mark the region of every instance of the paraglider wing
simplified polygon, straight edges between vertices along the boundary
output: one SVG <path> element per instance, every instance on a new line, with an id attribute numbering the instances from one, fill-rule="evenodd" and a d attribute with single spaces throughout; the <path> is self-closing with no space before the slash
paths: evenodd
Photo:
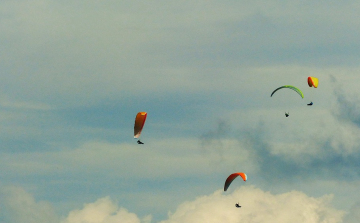
<path id="1" fill-rule="evenodd" d="M 299 94 L 303 99 L 304 97 L 304 96 L 301 90 L 296 87 L 289 85 L 284 85 L 286 86 L 282 86 L 276 89 L 271 93 L 271 97 L 272 97 L 274 93 L 281 89 L 286 88 L 292 89 L 293 90 Z"/>
<path id="2" fill-rule="evenodd" d="M 232 182 L 236 177 L 241 176 L 244 181 L 248 180 L 247 179 L 247 175 L 244 173 L 238 172 L 240 173 L 234 173 L 232 174 L 226 179 L 224 187 L 224 191 L 226 191 Z"/>
<path id="3" fill-rule="evenodd" d="M 308 83 L 309 87 L 313 87 L 316 88 L 318 87 L 318 78 L 312 77 L 308 77 Z"/>
<path id="4" fill-rule="evenodd" d="M 146 112 L 139 112 L 136 116 L 135 120 L 134 129 L 134 138 L 139 138 L 139 137 L 141 133 L 146 120 L 147 114 Z"/>

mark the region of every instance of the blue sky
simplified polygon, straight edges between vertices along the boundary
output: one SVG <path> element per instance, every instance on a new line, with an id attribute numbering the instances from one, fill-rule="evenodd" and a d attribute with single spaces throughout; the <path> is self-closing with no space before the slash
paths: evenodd
<path id="1" fill-rule="evenodd" d="M 225 219 L 229 222 L 355 222 L 360 214 L 360 174 L 359 169 L 360 149 L 359 88 L 359 22 L 357 18 L 360 5 L 357 1 L 328 2 L 294 1 L 160 1 L 67 1 L 36 0 L 32 1 L 0 1 L 0 78 L 0 222 L 47 222 L 66 223 L 89 222 L 218 222 Z M 133 137 L 134 118 L 139 111 L 149 112 L 142 136 L 143 145 L 137 145 Z M 233 172 L 246 172 L 249 178 L 247 182 L 235 181 L 228 192 L 221 192 L 226 177 Z M 282 85 L 295 85 L 303 91 L 305 98 L 301 99 L 295 92 L 285 89 L 270 98 L 271 91 Z M 307 86 L 307 76 L 319 77 L 319 86 L 316 90 Z M 240 211 L 233 206 L 238 202 L 243 206 Z M 284 112 L 290 112 L 290 118 L 284 118 Z M 312 100 L 315 106 L 306 106 Z"/>

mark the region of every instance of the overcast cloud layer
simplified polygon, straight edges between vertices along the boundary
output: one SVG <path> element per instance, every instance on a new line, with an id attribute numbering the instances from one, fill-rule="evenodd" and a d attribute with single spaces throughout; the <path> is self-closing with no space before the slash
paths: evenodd
<path id="1" fill-rule="evenodd" d="M 270 1 L 179 1 L 175 2 L 161 1 L 152 2 L 134 1 L 69 1 L 35 0 L 31 1 L 0 1 L 0 8 L 0 134 L 0 222 L 48 222 L 65 223 L 88 222 L 164 222 L 356 222 L 360 215 L 360 180 L 359 163 L 360 158 L 359 59 L 359 2 Z M 140 111 L 148 111 L 148 118 L 141 138 L 145 145 L 137 145 L 132 136 L 135 114 Z M 233 172 L 245 172 L 248 176 L 247 183 L 236 179 L 229 192 L 221 192 L 226 177 Z M 271 91 L 282 85 L 295 85 L 303 91 L 305 98 L 301 99 L 295 92 L 284 90 L 270 98 Z M 306 81 L 308 76 L 319 77 L 319 88 L 309 88 Z M 240 210 L 234 206 L 238 201 L 243 206 Z M 290 118 L 284 118 L 284 112 L 290 112 Z M 311 101 L 315 102 L 313 106 L 305 106 Z"/>

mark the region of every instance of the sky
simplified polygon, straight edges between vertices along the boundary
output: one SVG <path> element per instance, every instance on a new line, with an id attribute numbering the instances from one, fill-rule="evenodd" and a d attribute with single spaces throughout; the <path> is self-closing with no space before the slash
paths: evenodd
<path id="1" fill-rule="evenodd" d="M 359 50 L 360 22 L 357 18 L 360 7 L 360 1 L 304 1 L 297 0 L 251 1 L 233 0 L 165 1 L 109 0 L 105 1 L 1 0 L 0 6 L 0 223 L 116 223 L 249 222 L 354 223 L 360 218 L 360 147 Z M 133 137 L 134 116 L 141 111 L 146 111 L 148 115 L 141 137 L 145 145 L 138 145 Z M 223 188 L 226 177 L 235 172 L 245 172 L 249 180 L 235 179 L 225 193 Z M 304 99 L 290 89 L 283 89 L 270 97 L 272 91 L 281 85 L 294 85 L 303 91 Z M 319 78 L 319 88 L 310 88 L 307 84 L 308 75 Z M 285 119 L 284 112 L 289 112 L 290 116 Z M 311 101 L 315 104 L 311 107 L 306 105 Z M 243 207 L 235 208 L 237 202 Z"/>

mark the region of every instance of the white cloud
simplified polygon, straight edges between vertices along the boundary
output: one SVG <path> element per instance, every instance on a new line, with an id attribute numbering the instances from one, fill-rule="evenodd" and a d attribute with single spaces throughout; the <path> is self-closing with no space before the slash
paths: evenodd
<path id="1" fill-rule="evenodd" d="M 0 218 L 2 215 L 6 220 L 7 223 L 17 223 L 21 222 L 32 223 L 55 223 L 59 221 L 51 204 L 45 201 L 35 201 L 34 197 L 23 189 L 19 187 L 7 187 L 1 189 L 1 197 L 0 203 L 3 209 L 0 214 Z"/>
<path id="2" fill-rule="evenodd" d="M 123 208 L 119 208 L 109 197 L 105 197 L 97 200 L 96 202 L 87 204 L 84 205 L 83 209 L 79 210 L 74 210 L 70 212 L 68 216 L 65 220 L 61 221 L 61 223 L 116 223 L 120 222 L 125 223 L 130 223 L 151 222 L 151 216 L 147 216 L 142 220 L 139 219 L 135 213 L 131 213 L 127 210 Z"/>
<path id="3" fill-rule="evenodd" d="M 232 193 L 228 194 L 218 191 L 208 196 L 202 196 L 193 201 L 181 204 L 174 213 L 169 213 L 169 219 L 160 223 L 180 223 L 185 222 L 189 223 L 196 222 L 226 222 L 230 223 L 245 222 L 274 223 L 272 222 L 283 223 L 289 222 L 298 223 L 332 223 L 341 222 L 345 212 L 343 211 L 334 209 L 331 205 L 332 195 L 328 195 L 318 198 L 310 197 L 303 193 L 298 191 L 293 191 L 281 194 L 272 194 L 253 187 L 246 186 L 236 190 Z M 242 208 L 237 208 L 233 205 L 239 201 Z"/>
<path id="4" fill-rule="evenodd" d="M 311 197 L 300 191 L 292 191 L 284 193 L 276 194 L 271 193 L 252 186 L 243 186 L 237 189 L 236 188 L 236 182 L 226 193 L 219 189 L 212 194 L 199 197 L 191 201 L 186 201 L 179 205 L 173 213 L 169 212 L 168 219 L 159 222 L 162 223 L 222 222 L 235 223 L 241 222 L 264 223 L 285 223 L 289 222 L 298 223 L 339 223 L 344 221 L 348 223 L 356 222 L 359 215 L 359 205 L 355 205 L 347 215 L 344 211 L 333 208 L 332 203 L 333 195 L 325 195 L 321 197 Z M 44 201 L 36 202 L 33 196 L 18 187 L 9 187 L 2 190 L 2 197 L 1 202 L 2 212 L 7 212 L 0 215 L 0 220 L 4 219 L 8 223 L 22 222 L 31 223 L 97 223 L 148 223 L 152 222 L 152 215 L 147 215 L 141 218 L 136 214 L 129 211 L 123 207 L 119 207 L 116 202 L 108 197 L 101 198 L 92 203 L 84 204 L 82 209 L 71 210 L 63 219 L 59 221 L 50 204 Z M 239 203 L 242 207 L 237 209 L 234 203 Z"/>

